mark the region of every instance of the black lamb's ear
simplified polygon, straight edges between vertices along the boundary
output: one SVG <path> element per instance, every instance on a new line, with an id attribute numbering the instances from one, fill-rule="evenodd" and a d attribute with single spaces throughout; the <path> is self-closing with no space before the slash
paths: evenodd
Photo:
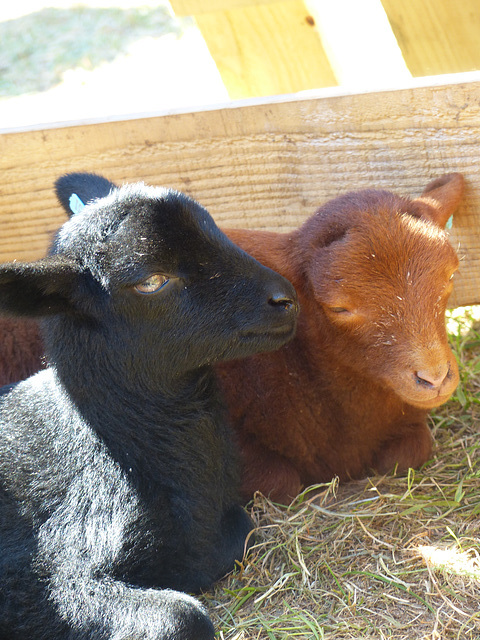
<path id="1" fill-rule="evenodd" d="M 69 216 L 79 212 L 87 203 L 95 199 L 107 196 L 112 190 L 116 188 L 116 185 L 107 179 L 99 175 L 91 173 L 69 173 L 59 178 L 55 183 L 55 189 L 57 197 L 59 201 Z"/>
<path id="2" fill-rule="evenodd" d="M 15 316 L 41 317 L 73 310 L 72 295 L 76 289 L 76 284 L 81 276 L 80 267 L 76 263 L 61 256 L 51 256 L 37 261 L 25 263 L 15 262 L 0 265 L 0 312 Z"/>

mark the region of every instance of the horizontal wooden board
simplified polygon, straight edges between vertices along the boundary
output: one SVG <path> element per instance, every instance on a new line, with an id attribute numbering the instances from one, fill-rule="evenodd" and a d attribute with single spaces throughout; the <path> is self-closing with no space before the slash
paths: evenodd
<path id="1" fill-rule="evenodd" d="M 53 232 L 64 219 L 53 193 L 53 181 L 64 172 L 84 170 L 99 172 L 116 182 L 139 180 L 177 188 L 198 199 L 210 211 L 220 225 L 283 230 L 295 228 L 324 201 L 349 190 L 373 187 L 390 189 L 402 194 L 418 195 L 428 181 L 447 172 L 461 171 L 468 184 L 463 204 L 455 217 L 451 238 L 463 261 L 453 299 L 455 306 L 480 302 L 480 76 L 476 81 L 365 94 L 284 99 L 196 112 L 12 133 L 0 134 L 0 256 L 3 261 L 39 258 L 45 253 Z"/>

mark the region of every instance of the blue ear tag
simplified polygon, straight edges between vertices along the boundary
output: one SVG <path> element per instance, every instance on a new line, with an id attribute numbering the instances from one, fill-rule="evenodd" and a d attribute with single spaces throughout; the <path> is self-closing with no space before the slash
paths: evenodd
<path id="1" fill-rule="evenodd" d="M 74 193 L 70 196 L 69 201 L 69 205 L 71 210 L 73 214 L 76 214 L 80 212 L 85 206 L 85 205 L 81 200 L 77 194 Z"/>
<path id="2" fill-rule="evenodd" d="M 446 229 L 451 229 L 453 224 L 453 213 L 448 220 L 445 226 Z"/>

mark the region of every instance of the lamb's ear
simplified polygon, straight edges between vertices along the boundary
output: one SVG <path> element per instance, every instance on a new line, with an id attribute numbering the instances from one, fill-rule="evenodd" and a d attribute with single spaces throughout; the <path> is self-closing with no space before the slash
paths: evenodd
<path id="1" fill-rule="evenodd" d="M 93 200 L 107 196 L 116 186 L 114 183 L 99 175 L 91 173 L 69 173 L 59 178 L 55 183 L 55 189 L 57 197 L 69 216 L 79 212 L 87 203 Z"/>
<path id="2" fill-rule="evenodd" d="M 452 173 L 444 175 L 440 178 L 430 182 L 424 190 L 421 196 L 413 201 L 419 208 L 419 213 L 421 217 L 427 218 L 443 228 L 460 204 L 464 190 L 464 177 L 459 173 Z"/>
<path id="3" fill-rule="evenodd" d="M 38 317 L 56 314 L 73 310 L 72 297 L 76 289 L 76 285 L 80 277 L 80 269 L 77 264 L 61 256 L 52 256 L 30 263 L 14 262 L 0 265 L 0 311 L 8 315 Z"/>

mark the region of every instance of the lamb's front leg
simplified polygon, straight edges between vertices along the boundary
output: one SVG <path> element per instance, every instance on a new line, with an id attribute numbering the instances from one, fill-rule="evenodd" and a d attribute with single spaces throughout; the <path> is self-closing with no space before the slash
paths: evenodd
<path id="1" fill-rule="evenodd" d="M 96 473 L 89 478 L 84 475 L 72 484 L 63 503 L 40 529 L 38 563 L 49 593 L 49 598 L 60 617 L 71 631 L 64 637 L 69 639 L 102 640 L 210 640 L 214 638 L 213 627 L 204 609 L 197 600 L 181 592 L 165 589 L 146 589 L 130 585 L 114 578 L 115 566 L 125 552 L 127 531 L 130 523 L 138 521 L 139 504 L 126 482 L 116 477 L 103 477 L 100 481 Z M 47 630 L 44 638 L 50 638 Z"/>
<path id="2" fill-rule="evenodd" d="M 272 500 L 284 504 L 288 504 L 303 490 L 300 475 L 292 463 L 281 455 L 264 446 L 252 434 L 242 434 L 237 436 L 241 452 L 242 470 L 242 496 L 245 501 L 251 499 L 255 492 L 259 491 Z"/>
<path id="3" fill-rule="evenodd" d="M 373 464 L 373 468 L 377 473 L 382 474 L 388 473 L 394 470 L 399 472 L 403 472 L 410 468 L 417 469 L 427 462 L 431 455 L 432 449 L 432 438 L 431 433 L 426 423 L 418 423 L 409 425 L 401 425 L 398 435 L 383 443 L 381 447 L 376 454 Z"/>

